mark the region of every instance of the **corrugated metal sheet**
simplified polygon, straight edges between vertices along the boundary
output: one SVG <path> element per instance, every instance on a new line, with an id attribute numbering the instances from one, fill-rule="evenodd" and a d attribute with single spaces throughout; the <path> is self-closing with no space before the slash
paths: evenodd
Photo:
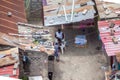
<path id="1" fill-rule="evenodd" d="M 94 15 L 96 12 L 94 8 L 95 3 L 91 0 L 76 0 L 72 2 L 72 0 L 66 0 L 68 1 L 64 0 L 63 1 L 59 0 L 41 0 L 43 1 L 43 5 L 44 21 L 44 25 L 46 26 L 50 26 L 57 25 L 66 24 L 78 22 L 89 19 L 93 19 L 94 17 Z M 63 4 L 64 3 L 66 4 Z"/>
<path id="2" fill-rule="evenodd" d="M 119 18 L 118 16 L 119 12 L 120 4 L 116 3 L 118 4 L 114 3 L 115 2 L 118 0 L 95 0 L 97 9 L 99 14 L 99 19 L 104 20 L 108 19 L 112 19 Z M 109 11 L 108 12 L 108 10 L 109 10 Z M 119 0 L 119 1 L 120 1 L 120 0 Z"/>
<path id="3" fill-rule="evenodd" d="M 7 33 L 18 33 L 17 21 L 18 22 L 27 22 L 25 13 L 24 4 L 24 0 L 15 0 L 17 1 L 9 0 L 0 0 L 0 32 Z M 12 13 L 12 16 L 10 17 L 8 17 L 7 13 L 10 12 Z"/>
<path id="4" fill-rule="evenodd" d="M 117 43 L 119 44 L 114 44 L 112 40 L 112 38 L 113 36 L 110 36 L 109 22 L 105 21 L 99 21 L 98 23 L 99 33 L 100 31 L 100 36 L 102 41 L 105 46 L 106 51 L 108 55 L 108 56 L 112 56 L 116 55 L 116 53 L 120 52 L 120 42 Z M 114 28 L 115 31 L 114 36 L 119 39 L 120 41 L 120 26 L 119 28 L 120 24 L 120 20 L 115 20 L 117 21 L 113 21 L 111 22 L 115 23 L 115 27 Z"/>
<path id="5" fill-rule="evenodd" d="M 10 64 L 5 66 L 0 67 L 0 76 L 5 76 L 15 78 L 19 78 L 19 66 L 18 65 L 20 64 L 16 63 L 15 64 L 11 64 L 10 66 Z M 11 55 L 12 51 L 14 54 L 15 52 L 17 56 L 19 56 L 18 52 L 18 48 L 17 47 L 13 47 L 15 48 L 12 48 L 8 50 L 0 51 L 0 54 L 9 55 Z M 16 73 L 13 73 L 14 70 L 16 70 Z M 16 66 L 17 64 L 17 68 Z M 16 58 L 17 58 L 17 57 L 16 56 Z M 7 60 L 7 59 L 6 58 L 6 60 Z M 15 75 L 14 76 L 14 74 L 15 74 Z M 0 80 L 1 80 L 1 79 L 0 78 Z"/>
<path id="6" fill-rule="evenodd" d="M 10 65 L 12 66 L 8 66 L 0 68 L 0 76 L 6 76 L 14 78 L 18 78 L 19 76 L 19 69 L 16 70 L 16 75 L 13 75 L 14 65 Z"/>

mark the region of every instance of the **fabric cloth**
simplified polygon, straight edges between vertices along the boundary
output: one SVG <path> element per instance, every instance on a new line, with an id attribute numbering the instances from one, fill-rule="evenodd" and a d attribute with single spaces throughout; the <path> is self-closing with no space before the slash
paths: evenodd
<path id="1" fill-rule="evenodd" d="M 98 40 L 101 40 L 101 38 L 99 34 L 98 36 Z"/>
<path id="2" fill-rule="evenodd" d="M 75 44 L 80 45 L 85 45 L 87 43 L 86 36 L 84 35 L 77 35 L 75 38 Z"/>
<path id="3" fill-rule="evenodd" d="M 28 62 L 28 57 L 24 55 L 23 57 L 23 61 L 26 62 Z"/>
<path id="4" fill-rule="evenodd" d="M 118 70 L 120 70 L 120 63 L 118 63 Z"/>

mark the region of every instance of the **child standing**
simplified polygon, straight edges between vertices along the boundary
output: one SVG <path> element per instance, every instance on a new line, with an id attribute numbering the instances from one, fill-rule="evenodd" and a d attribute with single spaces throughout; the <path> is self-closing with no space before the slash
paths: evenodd
<path id="1" fill-rule="evenodd" d="M 57 43 L 56 42 L 54 46 L 55 50 L 54 54 L 56 61 L 59 61 L 59 53 L 58 55 L 59 49 L 59 44 Z"/>

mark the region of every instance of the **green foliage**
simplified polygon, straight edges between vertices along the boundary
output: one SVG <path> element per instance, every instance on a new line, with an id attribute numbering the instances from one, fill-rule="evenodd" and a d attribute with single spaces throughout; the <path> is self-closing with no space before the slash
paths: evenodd
<path id="1" fill-rule="evenodd" d="M 22 80 L 28 80 L 28 78 L 29 77 L 26 76 L 22 77 Z"/>
<path id="2" fill-rule="evenodd" d="M 37 45 L 38 43 L 39 45 L 39 41 L 38 40 L 34 40 L 33 43 Z"/>

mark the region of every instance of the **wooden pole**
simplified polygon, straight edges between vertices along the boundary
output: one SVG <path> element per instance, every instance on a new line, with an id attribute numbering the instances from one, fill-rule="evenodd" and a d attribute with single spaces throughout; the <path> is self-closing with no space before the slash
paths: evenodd
<path id="1" fill-rule="evenodd" d="M 63 31 L 64 27 L 64 26 L 65 25 L 61 24 L 61 28 Z"/>
<path id="2" fill-rule="evenodd" d="M 75 4 L 74 0 L 73 0 L 72 5 L 71 17 L 71 22 L 73 20 L 73 16 L 74 10 L 74 2 Z"/>
<path id="3" fill-rule="evenodd" d="M 62 6 L 64 11 L 65 16 L 65 20 L 68 21 L 67 15 L 65 7 L 65 5 Z"/>

